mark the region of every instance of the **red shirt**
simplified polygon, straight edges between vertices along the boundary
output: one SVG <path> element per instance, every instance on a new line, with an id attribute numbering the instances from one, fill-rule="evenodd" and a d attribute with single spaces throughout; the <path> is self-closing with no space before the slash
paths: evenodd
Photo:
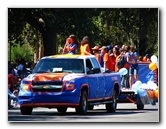
<path id="1" fill-rule="evenodd" d="M 111 57 L 111 62 L 112 60 L 111 64 L 112 63 L 111 67 L 111 71 L 115 71 L 116 61 L 117 56 L 113 55 L 115 56 Z"/>
<path id="2" fill-rule="evenodd" d="M 11 80 L 13 79 L 13 82 L 15 86 L 17 83 L 17 79 L 13 74 L 9 74 L 8 77 L 8 84 L 9 84 L 13 85 Z"/>

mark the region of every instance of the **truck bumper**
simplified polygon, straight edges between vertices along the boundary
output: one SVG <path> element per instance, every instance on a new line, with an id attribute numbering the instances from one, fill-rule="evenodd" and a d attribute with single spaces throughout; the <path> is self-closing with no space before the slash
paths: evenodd
<path id="1" fill-rule="evenodd" d="M 58 92 L 47 92 L 41 93 L 41 92 L 21 91 L 19 93 L 18 100 L 18 104 L 19 102 L 20 106 L 24 106 L 37 107 L 50 107 L 67 106 L 72 106 L 70 107 L 78 106 L 79 102 L 80 95 L 75 91 L 77 90 L 72 90 L 74 91 Z"/>

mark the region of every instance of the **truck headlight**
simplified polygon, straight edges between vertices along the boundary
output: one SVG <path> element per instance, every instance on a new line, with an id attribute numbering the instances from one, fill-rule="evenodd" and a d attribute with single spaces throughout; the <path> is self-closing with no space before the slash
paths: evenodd
<path id="1" fill-rule="evenodd" d="M 74 90 L 74 84 L 72 83 L 66 83 L 66 90 Z"/>
<path id="2" fill-rule="evenodd" d="M 30 90 L 31 86 L 31 82 L 27 81 L 22 81 L 21 86 L 23 91 L 24 90 Z"/>

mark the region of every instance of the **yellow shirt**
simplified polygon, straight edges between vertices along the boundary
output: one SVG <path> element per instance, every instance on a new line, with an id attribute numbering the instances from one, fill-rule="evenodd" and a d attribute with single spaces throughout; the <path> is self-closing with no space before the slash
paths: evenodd
<path id="1" fill-rule="evenodd" d="M 85 45 L 81 45 L 80 48 L 80 54 L 83 55 L 91 55 L 91 53 L 90 49 L 89 44 L 83 44 Z"/>

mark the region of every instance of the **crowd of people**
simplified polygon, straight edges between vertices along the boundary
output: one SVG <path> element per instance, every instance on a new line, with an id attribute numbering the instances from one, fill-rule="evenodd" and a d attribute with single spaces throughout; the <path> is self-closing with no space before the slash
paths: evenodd
<path id="1" fill-rule="evenodd" d="M 19 86 L 21 79 L 25 77 L 30 74 L 34 66 L 34 63 L 30 62 L 29 63 L 25 62 L 25 60 L 21 58 L 16 59 L 14 62 L 8 62 L 8 108 L 13 107 L 15 103 L 16 104 L 17 104 L 17 100 L 19 88 Z M 13 101 L 13 105 L 12 103 Z"/>
<path id="2" fill-rule="evenodd" d="M 83 38 L 79 45 L 75 35 L 71 34 L 66 40 L 66 43 L 63 49 L 62 54 L 76 54 L 76 50 L 80 51 L 78 53 L 82 55 L 95 55 L 96 58 L 101 66 L 102 67 L 104 68 L 104 72 L 106 72 L 108 70 L 111 72 L 117 72 L 121 69 L 117 67 L 117 63 L 118 59 L 122 56 L 124 56 L 125 61 L 124 68 L 126 68 L 128 72 L 128 74 L 122 76 L 122 78 L 121 85 L 123 89 L 130 89 L 132 88 L 133 80 L 138 81 L 138 63 L 139 61 L 146 62 L 150 61 L 149 56 L 148 54 L 144 55 L 146 56 L 142 58 L 138 56 L 138 54 L 135 50 L 134 45 L 121 45 L 123 46 L 116 45 L 112 46 L 108 45 L 109 46 L 104 46 L 98 47 L 100 46 L 95 46 L 91 48 L 90 49 L 89 38 L 88 36 L 83 37 Z"/>

